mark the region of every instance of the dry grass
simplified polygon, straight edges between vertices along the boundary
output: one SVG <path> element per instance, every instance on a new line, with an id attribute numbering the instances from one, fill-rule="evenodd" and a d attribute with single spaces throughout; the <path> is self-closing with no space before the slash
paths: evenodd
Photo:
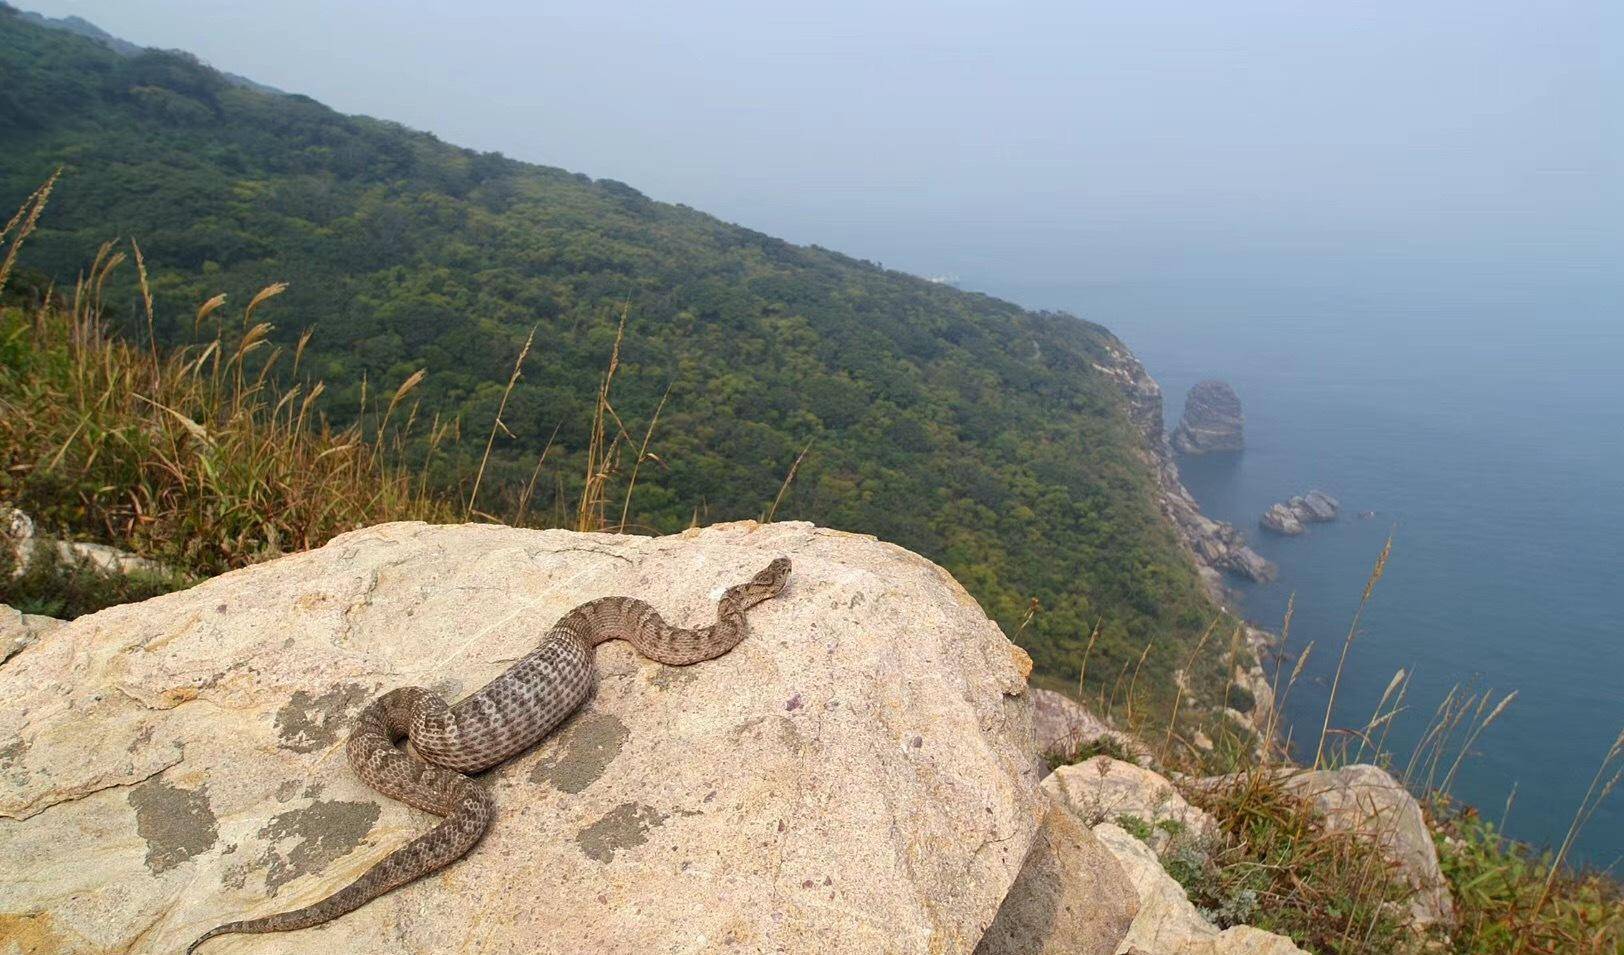
<path id="1" fill-rule="evenodd" d="M 1346 664 L 1348 655 L 1358 631 L 1359 622 L 1379 581 L 1383 575 L 1392 550 L 1392 537 L 1390 533 L 1368 579 L 1346 636 L 1328 697 L 1318 745 L 1313 764 L 1317 768 L 1322 765 L 1325 753 L 1325 745 L 1343 672 Z"/>
<path id="2" fill-rule="evenodd" d="M 32 514 L 44 528 L 127 548 L 195 576 L 207 576 L 281 553 L 317 547 L 343 531 L 391 520 L 451 521 L 472 516 L 497 521 L 480 498 L 497 441 L 514 437 L 503 418 L 534 341 L 534 331 L 520 350 L 490 429 L 470 481 L 462 469 L 461 420 L 424 415 L 413 395 L 427 374 L 417 370 L 385 395 L 364 385 L 354 423 L 338 428 L 321 411 L 326 385 L 303 376 L 300 363 L 313 332 L 306 330 L 290 349 L 273 345 L 270 315 L 285 283 L 266 286 L 233 315 L 219 294 L 188 315 L 195 342 L 172 350 L 160 349 L 146 261 L 135 242 L 104 245 L 68 295 L 50 294 L 43 303 L 0 311 L 0 499 Z M 627 318 L 624 310 L 597 398 L 580 497 L 567 503 L 562 477 L 553 514 L 535 515 L 531 505 L 554 444 L 550 439 L 523 488 L 504 488 L 513 524 L 567 526 L 580 530 L 628 530 L 639 466 L 665 462 L 650 448 L 664 400 L 653 413 L 628 474 L 621 461 L 633 445 L 611 399 Z M 111 332 L 103 305 L 104 290 L 133 257 L 147 339 L 136 346 Z M 55 185 L 55 176 L 30 197 L 1 230 L 0 276 L 8 275 Z M 618 522 L 606 515 L 610 493 L 621 499 Z M 453 454 L 450 479 L 429 476 Z"/>
<path id="3" fill-rule="evenodd" d="M 772 523 L 775 518 L 778 508 L 792 486 L 800 468 L 811 447 L 810 440 L 802 449 L 792 463 L 774 499 L 763 515 L 760 522 L 764 524 Z"/>
<path id="4" fill-rule="evenodd" d="M 468 515 L 490 516 L 476 510 L 478 495 L 498 432 L 513 437 L 503 420 L 509 398 L 522 375 L 523 364 L 534 342 L 535 330 L 532 329 L 520 351 L 509 379 L 501 397 L 473 484 L 468 501 L 466 511 Z M 546 460 L 544 451 L 542 461 Z M 542 462 L 538 462 L 538 470 Z"/>
<path id="5" fill-rule="evenodd" d="M 1244 897 L 1254 902 L 1249 924 L 1289 936 L 1310 951 L 1330 953 L 1403 952 L 1418 947 L 1404 925 L 1403 913 L 1413 893 L 1372 839 L 1329 829 L 1309 804 L 1286 788 L 1287 775 L 1257 766 L 1207 788 L 1192 788 L 1187 795 L 1219 821 L 1225 836 L 1222 846 L 1209 854 L 1212 864 L 1204 879 L 1186 879 L 1193 900 L 1209 910 L 1221 908 L 1224 901 Z"/>
<path id="6" fill-rule="evenodd" d="M 10 308 L 0 321 L 7 359 L 0 367 L 0 493 L 50 527 L 70 528 L 196 573 L 213 573 L 283 551 L 318 546 L 340 532 L 382 520 L 451 518 L 447 505 L 414 481 L 398 453 L 410 439 L 417 408 L 400 427 L 390 429 L 389 420 L 423 376 L 413 374 L 394 391 L 377 432 L 364 434 L 360 425 L 334 429 L 312 409 L 324 386 L 299 380 L 297 368 L 308 334 L 290 354 L 268 342 L 273 326 L 260 315 L 285 285 L 269 285 L 246 304 L 238 321 L 223 321 L 223 295 L 205 302 L 194 315 L 194 329 L 214 318 L 212 336 L 163 356 L 150 336 L 154 325 L 145 262 L 132 244 L 150 334 L 145 347 L 132 346 L 110 333 L 103 315 L 103 288 L 128 257 L 108 243 L 70 293 L 30 309 Z M 9 227 L 8 267 L 37 220 L 52 183 L 46 183 Z"/>

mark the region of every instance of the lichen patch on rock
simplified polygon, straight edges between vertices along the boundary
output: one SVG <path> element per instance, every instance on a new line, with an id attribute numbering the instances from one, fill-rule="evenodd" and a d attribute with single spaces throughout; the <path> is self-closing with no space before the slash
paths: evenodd
<path id="1" fill-rule="evenodd" d="M 623 803 L 577 834 L 577 841 L 583 853 L 598 862 L 607 863 L 612 861 L 617 850 L 627 849 L 645 844 L 649 830 L 664 825 L 668 815 L 650 806 L 634 803 Z"/>
<path id="2" fill-rule="evenodd" d="M 266 870 L 266 885 L 273 895 L 283 885 L 297 877 L 322 870 L 330 863 L 344 856 L 361 844 L 379 818 L 381 808 L 375 803 L 332 801 L 316 801 L 308 806 L 276 814 L 257 834 L 270 843 L 259 862 Z M 286 840 L 295 840 L 285 852 L 279 847 Z"/>
<path id="3" fill-rule="evenodd" d="M 283 743 L 295 752 L 307 753 L 326 748 L 335 742 L 344 728 L 345 718 L 368 698 L 367 688 L 353 684 L 345 684 L 316 695 L 304 690 L 295 690 L 289 701 L 276 713 L 276 725 Z"/>
<path id="4" fill-rule="evenodd" d="M 612 713 L 588 710 L 580 714 L 560 730 L 560 736 L 554 748 L 535 764 L 530 773 L 530 781 L 537 783 L 545 782 L 566 793 L 580 793 L 601 778 L 621 750 L 629 735 L 626 725 Z"/>
<path id="5" fill-rule="evenodd" d="M 154 874 L 159 874 L 212 848 L 218 839 L 217 820 L 207 798 L 205 786 L 195 790 L 178 789 L 158 775 L 131 788 L 127 798 L 136 818 L 136 831 L 147 843 L 146 866 Z"/>

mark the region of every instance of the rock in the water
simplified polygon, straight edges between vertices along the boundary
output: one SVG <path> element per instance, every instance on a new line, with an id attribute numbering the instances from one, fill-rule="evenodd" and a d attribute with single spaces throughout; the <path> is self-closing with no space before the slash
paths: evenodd
<path id="1" fill-rule="evenodd" d="M 1290 502 L 1290 508 L 1300 520 L 1307 522 L 1330 522 L 1336 520 L 1340 507 L 1339 501 L 1320 490 L 1315 489 L 1300 497 L 1293 497 Z"/>
<path id="2" fill-rule="evenodd" d="M 1148 769 L 1106 756 L 1097 756 L 1079 764 L 1060 767 L 1044 781 L 1043 787 L 1087 825 L 1105 822 L 1116 823 L 1128 816 L 1150 827 L 1152 848 L 1161 851 L 1174 835 L 1185 835 L 1199 839 L 1216 837 L 1219 831 L 1217 823 L 1207 812 L 1188 803 L 1166 778 Z"/>
<path id="3" fill-rule="evenodd" d="M 1194 455 L 1216 452 L 1238 452 L 1244 448 L 1244 419 L 1239 399 L 1232 387 L 1223 381 L 1209 380 L 1196 384 L 1188 394 L 1180 423 L 1171 438 L 1173 448 L 1181 454 Z"/>
<path id="4" fill-rule="evenodd" d="M 680 669 L 656 664 L 616 641 L 598 649 L 598 691 L 569 722 L 531 751 L 482 775 L 499 810 L 490 831 L 465 859 L 316 930 L 221 939 L 220 952 L 667 952 L 973 952 L 1027 863 L 1044 812 L 1025 677 L 1031 665 L 943 569 L 875 539 L 797 524 L 729 524 L 662 538 L 404 523 L 351 532 L 316 550 L 257 565 L 139 604 L 119 606 L 58 626 L 0 668 L 0 860 L 27 879 L 0 879 L 0 922 L 25 935 L 27 952 L 175 951 L 222 921 L 282 911 L 328 895 L 436 820 L 368 789 L 348 768 L 342 746 L 357 711 L 382 690 L 417 683 L 458 699 L 507 668 L 564 612 L 589 598 L 620 593 L 647 599 L 673 622 L 709 622 L 719 589 L 746 579 L 780 554 L 795 561 L 787 591 L 750 612 L 751 636 L 722 658 Z M 1063 868 L 1088 855 L 1081 843 L 1056 854 Z"/>
<path id="5" fill-rule="evenodd" d="M 1279 504 L 1274 504 L 1260 517 L 1260 525 L 1264 528 L 1278 534 L 1293 536 L 1303 534 L 1305 529 L 1299 519 L 1293 511 L 1285 505 Z"/>
<path id="6" fill-rule="evenodd" d="M 1289 501 L 1272 505 L 1260 518 L 1260 524 L 1266 529 L 1279 534 L 1293 536 L 1304 533 L 1306 523 L 1324 523 L 1336 520 L 1340 507 L 1339 501 L 1320 490 L 1313 490 L 1304 495 L 1292 497 Z"/>
<path id="7" fill-rule="evenodd" d="M 1153 850 L 1113 823 L 1103 823 L 1093 827 L 1093 833 L 1110 850 L 1134 884 L 1140 904 L 1126 940 L 1118 948 L 1119 955 L 1306 955 L 1290 939 L 1249 926 L 1236 926 L 1220 931 L 1199 914 L 1182 887 L 1164 869 Z"/>
<path id="8" fill-rule="evenodd" d="M 1308 771 L 1291 775 L 1286 782 L 1287 789 L 1308 800 L 1325 816 L 1328 829 L 1353 832 L 1374 840 L 1417 892 L 1411 901 L 1410 914 L 1416 927 L 1451 926 L 1455 918 L 1449 888 L 1442 874 L 1435 847 L 1421 809 L 1413 795 L 1384 770 L 1368 764 L 1355 764 L 1335 770 Z"/>
<path id="9" fill-rule="evenodd" d="M 63 621 L 48 617 L 23 613 L 4 604 L 0 604 L 0 664 L 4 662 L 33 643 L 43 634 L 62 625 Z"/>
<path id="10" fill-rule="evenodd" d="M 1075 816 L 1052 801 L 1021 872 L 994 921 L 977 948 L 976 955 L 1112 955 L 1126 935 L 1139 907 L 1136 891 L 1109 850 Z"/>

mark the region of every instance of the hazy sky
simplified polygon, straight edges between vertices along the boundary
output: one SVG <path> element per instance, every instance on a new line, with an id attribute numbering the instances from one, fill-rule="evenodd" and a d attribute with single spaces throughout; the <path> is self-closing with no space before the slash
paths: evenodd
<path id="1" fill-rule="evenodd" d="M 457 143 L 609 178 L 794 241 L 817 243 L 922 274 L 959 276 L 974 286 L 1011 287 L 1224 276 L 1377 274 L 1384 269 L 1615 274 L 1619 241 L 1624 19 L 1615 0 L 1412 0 L 1326 4 L 1267 0 L 1001 3 L 822 3 L 463 0 L 459 3 L 154 0 L 14 0 L 48 15 L 78 14 L 138 44 L 188 49 L 215 65 L 349 111 L 397 120 Z"/>

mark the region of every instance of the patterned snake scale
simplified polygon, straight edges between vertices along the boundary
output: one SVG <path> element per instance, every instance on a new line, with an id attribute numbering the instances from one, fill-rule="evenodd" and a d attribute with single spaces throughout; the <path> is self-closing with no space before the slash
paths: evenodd
<path id="1" fill-rule="evenodd" d="M 537 648 L 483 688 L 450 707 L 434 693 L 417 686 L 388 691 L 362 711 L 347 744 L 348 763 L 362 780 L 383 794 L 444 818 L 435 828 L 385 857 L 349 886 L 310 906 L 266 917 L 228 923 L 212 929 L 187 948 L 188 954 L 210 939 L 223 934 L 291 931 L 320 925 L 459 859 L 481 839 L 495 811 L 487 789 L 469 777 L 503 762 L 536 744 L 580 705 L 592 691 L 594 647 L 607 640 L 626 639 L 645 657 L 664 664 L 682 666 L 712 659 L 729 651 L 747 635 L 745 611 L 781 592 L 790 570 L 790 560 L 779 558 L 748 582 L 728 589 L 719 601 L 715 624 L 698 629 L 672 628 L 647 602 L 627 597 L 606 597 L 580 605 L 558 621 Z M 407 736 L 420 759 L 396 745 Z"/>

